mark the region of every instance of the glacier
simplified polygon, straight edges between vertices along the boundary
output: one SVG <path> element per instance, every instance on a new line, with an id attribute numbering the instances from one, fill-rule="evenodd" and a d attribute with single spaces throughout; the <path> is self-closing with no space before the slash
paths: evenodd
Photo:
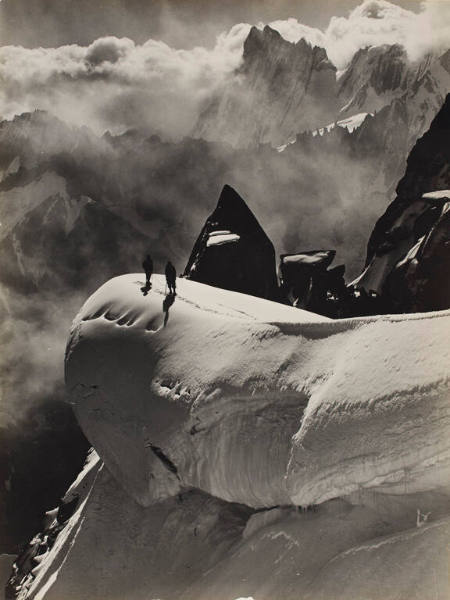
<path id="1" fill-rule="evenodd" d="M 450 456 L 449 349 L 450 311 L 332 320 L 302 310 L 183 279 L 177 281 L 177 296 L 170 308 L 165 303 L 165 278 L 154 274 L 150 294 L 142 295 L 142 275 L 132 274 L 111 279 L 89 298 L 74 320 L 66 353 L 66 385 L 76 416 L 95 450 L 64 501 L 77 497 L 76 509 L 32 571 L 17 578 L 17 597 L 43 599 L 211 599 L 330 599 L 447 598 L 449 590 L 447 548 L 450 525 Z M 51 538 L 55 521 L 44 535 Z"/>

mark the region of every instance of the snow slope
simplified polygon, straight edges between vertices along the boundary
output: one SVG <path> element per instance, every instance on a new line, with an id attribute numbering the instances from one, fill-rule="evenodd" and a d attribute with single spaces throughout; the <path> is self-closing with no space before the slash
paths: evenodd
<path id="1" fill-rule="evenodd" d="M 336 126 L 348 129 L 349 132 L 352 132 L 356 129 L 360 127 L 369 113 L 372 117 L 374 113 L 362 112 L 349 117 L 329 124 L 312 132 L 312 136 L 322 135 L 329 132 Z"/>
<path id="2" fill-rule="evenodd" d="M 369 113 L 373 117 L 373 113 L 362 112 L 341 120 L 336 121 L 329 124 L 323 127 L 316 129 L 312 131 L 312 136 L 316 137 L 317 135 L 321 136 L 329 132 L 337 126 L 347 129 L 350 133 L 357 129 L 361 126 L 365 119 Z M 279 153 L 284 151 L 289 145 L 296 143 L 296 137 L 292 137 L 294 138 L 289 139 L 287 143 L 279 146 L 276 148 Z"/>
<path id="3" fill-rule="evenodd" d="M 127 275 L 109 281 L 88 300 L 75 320 L 67 352 L 66 379 L 71 400 L 82 428 L 116 478 L 137 501 L 145 506 L 192 486 L 222 499 L 258 508 L 283 504 L 308 505 L 368 488 L 389 493 L 414 493 L 448 485 L 450 464 L 449 441 L 450 424 L 448 381 L 450 316 L 448 312 L 332 321 L 297 309 L 180 279 L 177 297 L 164 328 L 164 279 L 155 275 L 151 293 L 144 297 L 140 292 L 141 276 Z"/>
<path id="4" fill-rule="evenodd" d="M 389 316 L 332 321 L 304 311 L 185 280 L 177 280 L 178 297 L 163 313 L 164 279 L 156 274 L 148 296 L 140 292 L 144 282 L 140 275 L 125 275 L 107 282 L 85 304 L 74 321 L 66 357 L 66 383 L 80 423 L 106 465 L 92 452 L 85 468 L 64 498 L 64 505 L 77 499 L 75 511 L 62 526 L 53 521 L 40 537 L 39 549 L 51 538 L 56 542 L 44 552 L 36 552 L 30 570 L 17 573 L 17 598 L 40 600 L 122 600 L 237 600 L 352 599 L 383 600 L 449 598 L 447 547 L 450 530 L 448 369 L 450 312 Z"/>
<path id="5" fill-rule="evenodd" d="M 450 530 L 450 519 L 437 515 L 433 521 L 418 529 L 414 525 L 414 503 L 403 507 L 406 517 L 400 525 L 391 523 L 382 512 L 364 505 L 355 506 L 344 500 L 329 501 L 313 511 L 299 512 L 292 508 L 282 508 L 251 514 L 245 507 L 221 501 L 198 491 L 192 490 L 145 508 L 138 505 L 123 490 L 93 454 L 84 472 L 69 492 L 80 494 L 79 507 L 59 535 L 53 548 L 40 556 L 38 565 L 23 579 L 17 595 L 18 600 L 80 600 L 85 597 L 91 600 L 234 600 L 240 598 L 259 600 L 375 599 L 379 600 L 420 599 L 447 600 L 449 591 L 446 547 Z"/>

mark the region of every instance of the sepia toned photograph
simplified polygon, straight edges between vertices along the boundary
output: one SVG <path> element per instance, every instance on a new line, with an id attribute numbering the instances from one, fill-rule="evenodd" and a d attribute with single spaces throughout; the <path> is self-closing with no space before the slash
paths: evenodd
<path id="1" fill-rule="evenodd" d="M 0 600 L 450 600 L 450 0 L 0 0 Z"/>

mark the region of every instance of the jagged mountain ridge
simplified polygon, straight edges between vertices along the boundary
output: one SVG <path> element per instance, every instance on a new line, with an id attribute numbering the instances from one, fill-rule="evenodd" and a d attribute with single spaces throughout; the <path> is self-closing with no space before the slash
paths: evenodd
<path id="1" fill-rule="evenodd" d="M 418 60 L 411 61 L 403 47 L 395 44 L 364 48 L 357 51 L 344 73 L 337 73 L 323 48 L 313 47 L 303 39 L 295 43 L 289 42 L 267 25 L 262 31 L 253 26 L 244 44 L 242 64 L 215 98 L 208 101 L 193 131 L 194 136 L 212 140 L 224 140 L 236 146 L 248 147 L 260 143 L 270 143 L 275 146 L 282 144 L 303 131 L 317 129 L 346 115 L 379 110 L 400 98 L 409 109 L 409 121 L 412 142 L 425 131 L 443 101 L 450 84 L 450 72 L 448 62 L 448 52 L 440 56 L 429 54 Z"/>
<path id="2" fill-rule="evenodd" d="M 450 69 L 448 61 L 450 50 L 441 55 L 431 53 L 416 61 L 410 61 L 403 47 L 399 45 L 385 46 L 362 48 L 354 56 L 350 64 L 339 80 L 339 97 L 345 103 L 340 112 L 348 114 L 361 111 L 373 112 L 393 103 L 401 105 L 408 124 L 408 144 L 412 147 L 416 139 L 427 130 L 433 118 L 440 108 L 450 87 Z M 392 120 L 390 127 L 395 126 L 396 121 Z"/>
<path id="3" fill-rule="evenodd" d="M 185 270 L 185 276 L 189 279 L 222 288 L 269 299 L 276 299 L 278 286 L 275 268 L 275 251 L 272 243 L 245 202 L 233 188 L 225 184 L 215 209 L 207 219 L 194 245 Z"/>

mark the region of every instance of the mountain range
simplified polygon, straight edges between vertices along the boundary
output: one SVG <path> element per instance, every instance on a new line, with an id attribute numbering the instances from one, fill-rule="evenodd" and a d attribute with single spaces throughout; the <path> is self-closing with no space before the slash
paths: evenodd
<path id="1" fill-rule="evenodd" d="M 242 64 L 223 86 L 214 98 L 207 102 L 194 129 L 194 135 L 209 140 L 226 141 L 236 146 L 248 147 L 263 143 L 269 143 L 276 146 L 284 144 L 301 132 L 318 129 L 339 119 L 362 113 L 375 113 L 398 99 L 404 108 L 409 132 L 409 142 L 425 131 L 442 103 L 450 83 L 450 53 L 437 54 L 431 53 L 413 62 L 403 47 L 397 44 L 362 48 L 357 51 L 344 71 L 339 72 L 329 59 L 324 48 L 313 46 L 302 38 L 296 43 L 289 42 L 268 25 L 263 30 L 253 27 L 244 43 Z"/>

